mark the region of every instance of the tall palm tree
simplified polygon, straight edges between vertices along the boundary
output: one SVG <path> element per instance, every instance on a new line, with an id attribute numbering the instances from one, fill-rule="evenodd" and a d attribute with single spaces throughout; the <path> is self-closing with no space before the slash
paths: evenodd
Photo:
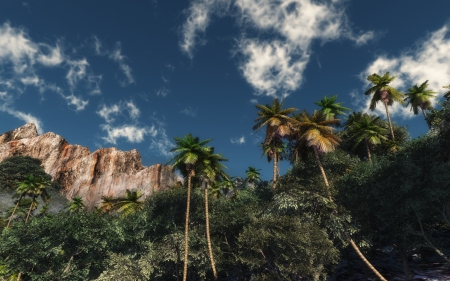
<path id="1" fill-rule="evenodd" d="M 369 109 L 373 111 L 376 107 L 376 104 L 380 101 L 384 104 L 391 134 L 393 142 L 395 138 L 391 120 L 390 117 L 388 106 L 392 105 L 394 101 L 404 104 L 404 99 L 405 95 L 396 89 L 388 85 L 397 77 L 395 76 L 391 76 L 389 72 L 387 72 L 382 76 L 375 73 L 367 77 L 367 80 L 374 85 L 366 91 L 364 95 L 373 95 L 370 104 Z"/>
<path id="2" fill-rule="evenodd" d="M 339 115 L 344 114 L 348 111 L 350 111 L 350 108 L 344 107 L 340 101 L 340 103 L 336 102 L 338 96 L 337 95 L 329 97 L 325 96 L 324 98 L 319 101 L 314 103 L 317 105 L 321 108 L 320 111 L 324 114 L 326 119 L 337 119 Z"/>
<path id="3" fill-rule="evenodd" d="M 328 199 L 333 202 L 329 188 L 329 184 L 319 156 L 320 153 L 325 153 L 333 151 L 339 145 L 340 139 L 338 136 L 333 133 L 333 129 L 330 125 L 336 124 L 341 120 L 337 119 L 327 119 L 324 113 L 316 110 L 311 116 L 305 109 L 303 112 L 294 116 L 294 117 L 298 122 L 296 125 L 296 130 L 294 134 L 298 144 L 295 148 L 297 150 L 311 149 L 313 151 L 315 158 L 323 177 L 327 189 Z M 299 155 L 302 151 L 296 151 L 293 155 Z"/>
<path id="4" fill-rule="evenodd" d="M 229 161 L 220 154 L 214 154 L 214 148 L 211 148 L 210 153 L 203 158 L 199 166 L 199 175 L 204 185 L 205 209 L 205 214 L 206 234 L 208 250 L 210 258 L 211 265 L 213 272 L 214 278 L 216 281 L 218 277 L 215 265 L 210 234 L 209 209 L 209 198 L 208 191 L 211 184 L 221 179 L 229 179 L 228 175 L 223 170 L 227 168 L 220 162 Z"/>
<path id="5" fill-rule="evenodd" d="M 168 164 L 172 163 L 172 167 L 179 170 L 181 174 L 187 177 L 188 181 L 187 204 L 186 208 L 185 231 L 185 243 L 184 264 L 183 281 L 187 280 L 188 253 L 189 249 L 188 241 L 189 227 L 190 198 L 191 188 L 191 181 L 195 174 L 198 164 L 197 162 L 211 153 L 211 147 L 204 146 L 212 140 L 210 139 L 200 141 L 198 137 L 194 137 L 190 134 L 188 134 L 183 138 L 175 137 L 174 139 L 176 143 L 174 148 L 169 151 L 175 153 L 175 156 L 168 161 Z"/>
<path id="6" fill-rule="evenodd" d="M 258 112 L 258 117 L 254 121 L 257 123 L 253 126 L 253 130 L 258 131 L 266 126 L 266 134 L 265 139 L 263 143 L 263 148 L 270 144 L 271 152 L 274 156 L 272 157 L 274 165 L 273 172 L 273 188 L 276 188 L 277 174 L 277 152 L 275 148 L 275 143 L 277 138 L 282 139 L 286 135 L 290 134 L 292 128 L 292 124 L 296 121 L 291 117 L 289 115 L 298 110 L 295 108 L 289 108 L 283 109 L 284 100 L 280 103 L 277 97 L 273 101 L 272 105 L 266 104 L 265 106 L 257 103 L 256 107 L 259 111 Z"/>
<path id="7" fill-rule="evenodd" d="M 35 178 L 31 175 L 30 174 L 29 178 L 19 183 L 16 188 L 16 192 L 14 196 L 18 196 L 19 197 L 12 212 L 10 218 L 9 216 L 8 222 L 6 228 L 10 228 L 9 227 L 14 216 L 20 204 L 22 199 L 24 198 L 31 188 L 31 184 L 29 183 Z"/>
<path id="8" fill-rule="evenodd" d="M 261 180 L 260 176 L 260 172 L 258 172 L 262 169 L 256 169 L 255 167 L 251 166 L 250 165 L 246 171 L 245 170 L 246 175 L 246 179 L 245 181 L 253 188 L 256 181 L 260 181 Z"/>
<path id="9" fill-rule="evenodd" d="M 350 125 L 347 128 L 350 139 L 354 140 L 354 144 L 353 149 L 356 149 L 363 141 L 365 146 L 368 159 L 372 163 L 371 155 L 370 150 L 369 144 L 374 145 L 379 144 L 383 141 L 385 141 L 389 138 L 386 137 L 387 129 L 377 125 L 379 117 L 373 116 L 369 116 L 368 114 L 364 114 L 360 119 L 355 121 Z"/>
<path id="10" fill-rule="evenodd" d="M 27 193 L 28 196 L 32 197 L 32 201 L 25 221 L 26 223 L 28 221 L 32 211 L 36 208 L 37 204 L 37 200 L 39 197 L 44 201 L 48 202 L 50 198 L 50 196 L 47 192 L 46 188 L 51 186 L 51 182 L 41 177 L 31 177 L 28 179 L 28 183 L 30 186 L 30 188 Z"/>
<path id="11" fill-rule="evenodd" d="M 303 151 L 294 152 L 294 155 L 302 154 L 305 150 L 309 149 L 313 151 L 316 160 L 324 180 L 327 190 L 328 200 L 333 203 L 333 201 L 329 187 L 329 183 L 319 156 L 320 153 L 325 153 L 333 151 L 339 144 L 340 138 L 333 133 L 333 128 L 329 126 L 335 124 L 341 120 L 335 119 L 326 119 L 325 115 L 320 111 L 316 111 L 311 115 L 304 111 L 300 114 L 295 115 L 294 118 L 298 121 L 296 124 L 295 136 L 298 144 L 294 147 Z M 345 233 L 351 245 L 366 264 L 380 279 L 386 281 L 386 280 L 370 263 L 363 255 L 351 237 L 346 233 Z M 336 208 L 334 212 L 339 212 Z"/>
<path id="12" fill-rule="evenodd" d="M 405 97 L 404 101 L 408 101 L 407 102 L 406 106 L 411 105 L 411 109 L 416 116 L 419 112 L 420 107 L 428 126 L 431 130 L 431 124 L 428 118 L 425 110 L 432 110 L 433 108 L 430 99 L 435 97 L 437 93 L 431 90 L 427 89 L 428 85 L 428 80 L 427 80 L 419 86 L 415 85 L 413 87 L 409 88 L 407 93 L 405 93 Z"/>
<path id="13" fill-rule="evenodd" d="M 111 196 L 103 196 L 101 197 L 102 201 L 101 204 L 99 208 L 102 212 L 106 212 L 110 214 L 112 214 L 115 210 L 115 205 L 117 202 L 117 198 L 115 198 Z"/>

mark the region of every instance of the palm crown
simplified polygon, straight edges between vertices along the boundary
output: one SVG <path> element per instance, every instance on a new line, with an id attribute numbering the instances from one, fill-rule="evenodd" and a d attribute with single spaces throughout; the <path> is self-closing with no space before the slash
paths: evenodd
<path id="1" fill-rule="evenodd" d="M 329 97 L 325 96 L 324 98 L 317 102 L 314 103 L 320 107 L 321 107 L 320 111 L 325 115 L 326 119 L 333 119 L 339 115 L 341 114 L 345 114 L 345 112 L 351 110 L 348 108 L 343 106 L 342 103 L 337 103 L 336 101 L 338 96 L 337 95 Z"/>
<path id="2" fill-rule="evenodd" d="M 365 95 L 373 95 L 372 99 L 370 103 L 370 110 L 374 110 L 378 101 L 382 101 L 388 105 L 392 105 L 394 101 L 401 102 L 403 105 L 404 101 L 404 94 L 389 85 L 397 76 L 391 76 L 389 72 L 387 72 L 382 76 L 375 73 L 367 77 L 367 80 L 374 85 L 366 91 Z"/>
<path id="3" fill-rule="evenodd" d="M 404 101 L 408 101 L 407 102 L 406 106 L 411 105 L 411 109 L 416 116 L 419 112 L 419 108 L 423 110 L 432 110 L 432 105 L 430 99 L 435 97 L 436 93 L 431 90 L 427 89 L 428 85 L 428 80 L 419 86 L 415 85 L 413 87 L 409 88 L 407 93 L 405 93 L 405 97 Z"/>

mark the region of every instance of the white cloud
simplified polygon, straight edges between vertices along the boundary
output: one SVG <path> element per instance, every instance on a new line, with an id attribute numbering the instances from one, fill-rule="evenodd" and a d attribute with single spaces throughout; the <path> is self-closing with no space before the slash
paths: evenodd
<path id="1" fill-rule="evenodd" d="M 237 145 L 245 144 L 245 137 L 243 136 L 239 138 L 231 138 L 230 140 L 232 144 L 239 144 Z"/>
<path id="2" fill-rule="evenodd" d="M 86 75 L 86 69 L 89 65 L 89 64 L 86 59 L 83 59 L 79 60 L 67 60 L 67 64 L 69 68 L 69 70 L 66 76 L 66 78 L 68 81 L 69 85 L 73 88 L 75 87 L 79 80 L 82 80 Z"/>
<path id="3" fill-rule="evenodd" d="M 140 111 L 134 103 L 134 102 L 130 100 L 130 101 L 119 102 L 119 103 L 108 106 L 104 104 L 102 104 L 100 109 L 96 113 L 104 119 L 107 123 L 111 123 L 115 121 L 115 117 L 122 114 L 123 111 L 127 111 L 130 118 L 130 119 L 135 120 L 140 116 Z"/>
<path id="4" fill-rule="evenodd" d="M 70 95 L 65 97 L 66 101 L 67 101 L 68 105 L 72 105 L 75 106 L 75 111 L 79 111 L 84 110 L 87 105 L 89 101 L 87 100 L 83 100 L 82 98 L 74 96 L 73 94 Z"/>
<path id="5" fill-rule="evenodd" d="M 185 114 L 192 117 L 195 117 L 196 115 L 197 110 L 192 109 L 191 107 L 188 107 L 186 108 L 181 111 L 180 112 L 180 113 Z"/>
<path id="6" fill-rule="evenodd" d="M 256 99 L 251 99 L 249 102 L 253 104 L 258 104 L 258 100 Z"/>
<path id="7" fill-rule="evenodd" d="M 43 125 L 42 121 L 38 118 L 28 113 L 25 113 L 17 110 L 12 107 L 12 102 L 13 100 L 11 96 L 6 92 L 0 92 L 0 101 L 1 99 L 2 103 L 0 106 L 0 111 L 2 111 L 7 113 L 19 119 L 24 121 L 26 123 L 34 123 L 36 126 L 38 133 L 41 134 L 43 133 Z"/>
<path id="8" fill-rule="evenodd" d="M 310 57 L 306 53 L 300 54 L 297 59 L 292 59 L 293 52 L 290 45 L 279 41 L 275 41 L 268 43 L 252 39 L 248 39 L 240 42 L 240 49 L 242 53 L 246 58 L 240 67 L 243 75 L 249 84 L 253 86 L 258 95 L 264 94 L 272 96 L 276 96 L 280 95 L 285 96 L 290 92 L 295 90 L 300 86 L 303 79 L 302 74 Z"/>
<path id="9" fill-rule="evenodd" d="M 150 150 L 156 152 L 157 154 L 169 157 L 173 156 L 173 153 L 169 151 L 176 145 L 167 137 L 167 135 L 165 130 L 162 126 L 158 129 L 158 133 L 156 137 L 151 140 Z"/>
<path id="10" fill-rule="evenodd" d="M 386 71 L 397 77 L 390 85 L 402 91 L 406 91 L 410 87 L 416 84 L 421 85 L 425 80 L 429 80 L 429 88 L 439 93 L 438 96 L 442 96 L 442 86 L 449 84 L 450 70 L 450 40 L 449 35 L 450 27 L 450 23 L 445 25 L 441 28 L 429 34 L 417 42 L 414 49 L 408 49 L 398 56 L 379 55 L 373 62 L 371 62 L 364 71 L 360 73 L 360 79 L 365 82 L 365 90 L 370 86 L 366 80 L 366 76 L 376 73 L 383 75 Z M 410 109 L 395 103 L 390 112 L 392 116 L 400 116 L 404 118 L 412 118 L 413 114 Z M 371 97 L 367 96 L 359 105 L 364 109 L 368 108 Z M 380 105 L 375 109 L 381 114 L 385 114 L 384 106 Z"/>
<path id="11" fill-rule="evenodd" d="M 377 35 L 372 31 L 355 33 L 350 26 L 345 10 L 346 0 L 325 1 L 303 0 L 224 0 L 220 1 L 206 0 L 193 0 L 187 12 L 187 19 L 182 28 L 182 37 L 180 43 L 182 51 L 192 58 L 196 45 L 202 44 L 206 41 L 200 39 L 199 34 L 204 33 L 211 20 L 212 16 L 230 14 L 230 5 L 236 6 L 233 15 L 242 28 L 242 35 L 237 41 L 237 47 L 234 53 L 242 54 L 243 58 L 239 67 L 248 83 L 254 88 L 257 95 L 284 96 L 299 88 L 303 81 L 303 72 L 310 58 L 311 44 L 316 40 L 324 43 L 328 41 L 346 38 L 352 41 L 357 45 L 365 44 Z M 266 33 L 277 39 L 265 41 L 247 37 L 246 28 L 255 29 L 259 34 Z"/>
<path id="12" fill-rule="evenodd" d="M 48 50 L 48 54 L 39 53 L 37 56 L 37 61 L 46 66 L 55 66 L 61 64 L 64 60 L 63 55 L 61 51 L 59 46 L 57 44 L 54 48 L 46 44 L 41 44 L 39 45 L 43 47 Z"/>
<path id="13" fill-rule="evenodd" d="M 126 125 L 118 126 L 114 127 L 109 124 L 100 125 L 102 129 L 107 132 L 107 136 L 101 138 L 109 143 L 116 144 L 118 139 L 123 138 L 132 143 L 139 143 L 143 141 L 145 136 L 148 135 L 155 137 L 157 133 L 157 130 L 155 130 L 154 126 L 150 127 L 138 127 L 134 125 Z"/>
<path id="14" fill-rule="evenodd" d="M 140 114 L 140 110 L 136 107 L 132 101 L 127 101 L 125 105 L 126 105 L 128 111 L 131 118 L 134 119 L 138 118 Z"/>
<path id="15" fill-rule="evenodd" d="M 134 83 L 134 78 L 131 73 L 132 71 L 128 64 L 125 63 L 126 57 L 121 54 L 121 43 L 117 41 L 115 48 L 109 56 L 111 59 L 118 63 L 120 68 L 126 77 L 127 79 L 126 81 L 122 81 L 120 82 L 123 87 L 128 85 Z"/>
<path id="16" fill-rule="evenodd" d="M 166 97 L 170 92 L 170 90 L 165 87 L 161 87 L 159 90 L 155 91 L 155 92 L 157 96 Z"/>

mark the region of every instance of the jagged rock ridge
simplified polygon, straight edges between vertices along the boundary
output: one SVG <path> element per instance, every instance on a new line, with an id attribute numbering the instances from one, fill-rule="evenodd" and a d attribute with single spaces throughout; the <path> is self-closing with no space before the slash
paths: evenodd
<path id="1" fill-rule="evenodd" d="M 64 138 L 51 132 L 39 135 L 34 124 L 27 124 L 12 131 L 0 135 L 0 161 L 15 155 L 24 155 L 40 159 L 45 170 L 49 174 L 63 187 L 62 194 L 68 199 L 78 196 L 82 197 L 87 208 L 91 210 L 100 203 L 102 196 L 122 196 L 126 195 L 126 189 L 143 191 L 145 197 L 152 195 L 155 191 L 162 190 L 173 184 L 179 179 L 169 166 L 158 164 L 148 167 L 142 165 L 140 153 L 136 150 L 126 151 L 120 151 L 115 148 L 101 148 L 92 153 L 87 147 L 76 145 L 70 145 Z"/>

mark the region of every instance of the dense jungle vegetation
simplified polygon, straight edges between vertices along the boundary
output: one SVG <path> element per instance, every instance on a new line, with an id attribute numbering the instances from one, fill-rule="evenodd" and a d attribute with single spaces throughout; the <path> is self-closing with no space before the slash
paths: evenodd
<path id="1" fill-rule="evenodd" d="M 0 163 L 0 189 L 14 194 L 14 198 L 6 197 L 15 205 L 4 212 L 0 221 L 0 275 L 6 280 L 281 280 L 361 280 L 365 278 L 391 279 L 394 264 L 398 263 L 406 280 L 412 280 L 411 263 L 449 263 L 450 199 L 450 94 L 446 92 L 445 99 L 438 109 L 432 109 L 430 100 L 436 93 L 428 89 L 427 81 L 402 93 L 388 85 L 395 76 L 372 74 L 367 78 L 373 85 L 365 94 L 372 95 L 371 110 L 379 103 L 386 107 L 387 121 L 377 116 L 359 112 L 354 112 L 339 120 L 349 109 L 337 102 L 337 96 L 325 97 L 316 103 L 321 109 L 311 114 L 292 108 L 283 108 L 285 102 L 275 99 L 271 105 L 257 105 L 258 113 L 253 130 L 266 129 L 266 138 L 261 145 L 262 153 L 274 164 L 273 181 L 261 181 L 258 168 L 249 167 L 244 178 L 233 178 L 226 174 L 224 163 L 227 159 L 209 146 L 210 140 L 201 140 L 191 135 L 175 139 L 174 157 L 168 162 L 185 177 L 184 184 L 180 182 L 144 200 L 141 193 L 131 188 L 123 198 L 104 197 L 97 210 L 87 212 L 80 197 L 73 198 L 64 209 L 56 213 L 47 212 L 52 204 L 50 192 L 59 188 L 43 170 L 38 160 L 21 156 L 12 157 Z M 394 102 L 405 103 L 415 114 L 422 113 L 431 130 L 425 135 L 410 141 L 407 129 L 392 123 L 389 116 L 389 107 Z M 291 161 L 292 167 L 285 175 L 279 175 L 277 165 L 280 161 Z M 380 254 L 387 262 L 380 262 Z"/>

